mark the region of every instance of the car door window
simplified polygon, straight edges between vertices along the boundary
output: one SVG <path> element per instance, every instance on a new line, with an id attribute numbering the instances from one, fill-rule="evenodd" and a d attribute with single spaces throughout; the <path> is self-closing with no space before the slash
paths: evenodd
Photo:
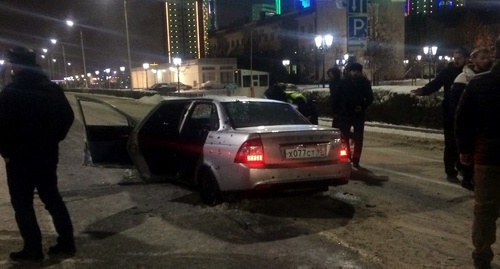
<path id="1" fill-rule="evenodd" d="M 183 134 L 190 140 L 200 142 L 204 141 L 209 131 L 218 130 L 219 126 L 219 119 L 217 114 L 217 110 L 214 104 L 210 103 L 196 103 L 193 107 L 184 127 Z"/>

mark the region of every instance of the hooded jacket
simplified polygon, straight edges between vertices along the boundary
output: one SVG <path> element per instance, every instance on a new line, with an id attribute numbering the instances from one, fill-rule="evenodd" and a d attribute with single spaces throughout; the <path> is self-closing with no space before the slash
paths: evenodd
<path id="1" fill-rule="evenodd" d="M 490 71 L 477 74 L 471 80 L 467 86 L 460 100 L 457 110 L 455 124 L 455 132 L 459 153 L 464 154 L 473 154 L 475 164 L 484 165 L 500 165 L 500 99 L 500 59 L 496 59 Z"/>
<path id="2" fill-rule="evenodd" d="M 471 66 L 465 65 L 462 72 L 455 78 L 454 82 L 451 87 L 449 94 L 449 100 L 446 113 L 447 113 L 446 118 L 454 121 L 454 118 L 457 107 L 462 94 L 470 80 L 473 78 L 476 73 Z"/>

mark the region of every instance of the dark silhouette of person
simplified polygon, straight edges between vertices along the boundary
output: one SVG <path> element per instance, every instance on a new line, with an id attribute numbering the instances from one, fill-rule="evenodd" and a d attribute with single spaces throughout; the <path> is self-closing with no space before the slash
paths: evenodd
<path id="1" fill-rule="evenodd" d="M 448 182 L 459 182 L 457 177 L 458 173 L 458 170 L 461 170 L 461 165 L 458 159 L 458 155 L 457 150 L 454 133 L 454 117 L 449 115 L 448 110 L 450 99 L 450 93 L 451 87 L 455 79 L 462 71 L 471 53 L 465 48 L 459 48 L 454 51 L 453 62 L 436 75 L 437 76 L 423 87 L 410 91 L 417 96 L 424 96 L 429 95 L 438 91 L 442 88 L 444 89 L 444 97 L 442 103 L 444 139 L 445 145 L 443 159 Z"/>
<path id="2" fill-rule="evenodd" d="M 360 168 L 359 164 L 363 145 L 365 120 L 365 111 L 373 103 L 373 93 L 370 82 L 363 74 L 363 66 L 358 63 L 352 63 L 349 68 L 349 73 L 343 81 L 340 95 L 342 111 L 340 117 L 341 132 L 344 140 L 348 143 L 352 140 L 355 146 L 351 155 L 350 146 L 348 146 L 349 155 L 354 168 Z"/>
<path id="3" fill-rule="evenodd" d="M 450 90 L 450 98 L 448 110 L 449 116 L 447 117 L 454 118 L 457 107 L 462 94 L 467 84 L 474 76 L 476 74 L 488 71 L 491 67 L 492 59 L 489 49 L 485 48 L 480 48 L 473 51 L 470 56 L 470 64 L 464 66 L 463 71 L 456 78 Z M 462 175 L 462 179 L 461 186 L 469 190 L 474 190 L 473 177 L 473 166 L 469 166 L 461 165 Z M 458 151 L 457 154 L 457 159 L 458 158 Z"/>
<path id="4" fill-rule="evenodd" d="M 42 237 L 33 206 L 34 193 L 36 188 L 39 197 L 52 217 L 53 223 L 58 236 L 56 245 L 49 247 L 48 255 L 74 255 L 76 251 L 74 240 L 73 228 L 69 213 L 58 189 L 57 169 L 59 150 L 58 143 L 65 138 L 74 120 L 73 111 L 61 87 L 49 80 L 36 62 L 36 53 L 32 50 L 22 47 L 16 47 L 8 51 L 8 60 L 11 66 L 13 74 L 12 82 L 7 85 L 0 93 L 0 153 L 5 160 L 8 186 L 15 217 L 24 245 L 20 251 L 10 253 L 10 259 L 16 261 L 36 261 L 45 259 L 42 247 Z"/>
<path id="5" fill-rule="evenodd" d="M 455 132 L 460 161 L 464 165 L 474 167 L 474 215 L 472 229 L 472 241 L 474 248 L 472 255 L 475 269 L 491 269 L 491 262 L 494 256 L 491 246 L 496 240 L 497 227 L 496 222 L 499 216 L 500 206 L 500 124 L 500 103 L 500 36 L 498 36 L 495 43 L 495 59 L 490 71 L 477 74 L 470 80 L 461 96 L 456 112 L 455 125 Z"/>
<path id="6" fill-rule="evenodd" d="M 339 67 L 333 67 L 327 70 L 327 74 L 329 78 L 330 103 L 332 113 L 332 127 L 339 128 L 340 126 L 340 114 L 342 110 L 341 103 L 341 98 L 340 94 L 341 86 L 342 73 Z"/>

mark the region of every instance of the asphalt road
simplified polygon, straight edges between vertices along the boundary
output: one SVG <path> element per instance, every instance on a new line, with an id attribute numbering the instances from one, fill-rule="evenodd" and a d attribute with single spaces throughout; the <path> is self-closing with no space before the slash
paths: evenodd
<path id="1" fill-rule="evenodd" d="M 82 166 L 84 136 L 81 122 L 78 118 L 68 136 L 61 144 L 59 174 L 60 188 L 74 221 L 78 253 L 75 257 L 64 260 L 46 260 L 39 264 L 19 264 L 8 261 L 8 253 L 21 247 L 22 242 L 15 224 L 6 185 L 4 167 L 0 168 L 0 204 L 1 221 L 0 238 L 0 268 L 254 268 L 295 268 L 299 269 L 328 268 L 470 268 L 470 226 L 472 195 L 458 186 L 444 180 L 441 161 L 442 141 L 438 138 L 415 135 L 413 129 L 410 133 L 366 131 L 364 151 L 361 162 L 363 169 L 354 172 L 349 185 L 333 188 L 322 194 L 290 195 L 239 200 L 213 207 L 204 207 L 195 191 L 171 183 L 143 184 L 131 170 Z M 34 199 L 44 238 L 44 248 L 54 243 L 56 235 L 49 216 L 38 199 Z M 141 118 L 152 105 L 122 99 L 113 99 L 115 105 Z"/>

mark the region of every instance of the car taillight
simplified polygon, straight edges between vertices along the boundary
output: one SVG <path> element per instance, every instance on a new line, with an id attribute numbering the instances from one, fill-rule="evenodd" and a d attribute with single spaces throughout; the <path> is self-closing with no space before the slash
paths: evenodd
<path id="1" fill-rule="evenodd" d="M 339 157 L 340 161 L 345 162 L 350 162 L 349 157 L 349 151 L 347 147 L 343 142 L 342 144 L 339 151 Z"/>
<path id="2" fill-rule="evenodd" d="M 243 163 L 248 165 L 252 167 L 258 167 L 264 165 L 264 150 L 262 142 L 260 138 L 254 138 L 244 142 L 236 155 L 235 160 L 236 163 Z"/>

